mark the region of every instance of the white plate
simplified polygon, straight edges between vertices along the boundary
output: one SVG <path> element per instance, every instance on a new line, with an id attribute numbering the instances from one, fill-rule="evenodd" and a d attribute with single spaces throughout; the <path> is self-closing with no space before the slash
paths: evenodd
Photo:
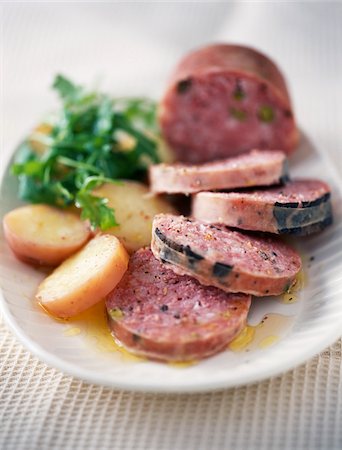
<path id="1" fill-rule="evenodd" d="M 340 183 L 331 164 L 305 140 L 296 156 L 291 161 L 292 175 L 322 178 L 329 182 L 333 188 L 334 225 L 320 235 L 299 240 L 296 245 L 303 257 L 304 274 L 297 285 L 304 285 L 285 300 L 292 298 L 292 302 L 285 303 L 283 298 L 254 299 L 248 322 L 251 326 L 245 342 L 254 334 L 252 341 L 244 348 L 225 351 L 216 356 L 192 365 L 182 367 L 132 358 L 112 345 L 103 318 L 95 317 L 95 325 L 87 319 L 69 323 L 57 322 L 44 313 L 35 303 L 34 296 L 37 285 L 44 275 L 39 271 L 16 260 L 0 235 L 1 255 L 0 273 L 2 289 L 1 309 L 8 324 L 25 346 L 42 360 L 64 372 L 92 383 L 131 390 L 162 392 L 186 392 L 205 391 L 251 383 L 279 374 L 303 362 L 324 349 L 341 335 L 342 325 L 342 223 L 342 197 Z M 6 171 L 2 184 L 1 217 L 7 211 L 19 205 L 16 194 L 16 182 Z M 266 314 L 267 319 L 257 327 L 252 328 L 260 322 Z"/>

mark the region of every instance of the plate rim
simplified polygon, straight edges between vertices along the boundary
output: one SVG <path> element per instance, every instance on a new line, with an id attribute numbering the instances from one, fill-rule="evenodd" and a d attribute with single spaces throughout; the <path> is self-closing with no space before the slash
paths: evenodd
<path id="1" fill-rule="evenodd" d="M 270 379 L 285 373 L 305 363 L 310 359 L 316 356 L 341 337 L 341 332 L 342 320 L 336 323 L 336 327 L 330 328 L 331 332 L 324 335 L 324 339 L 320 339 L 321 345 L 317 346 L 316 340 L 305 352 L 300 353 L 290 360 L 286 359 L 279 359 L 278 364 L 270 368 L 266 367 L 261 370 L 257 378 L 253 372 L 233 382 L 231 381 L 219 380 L 214 383 L 209 381 L 194 385 L 176 385 L 170 384 L 166 385 L 161 382 L 158 386 L 154 381 L 152 385 L 148 381 L 139 385 L 129 382 L 115 380 L 111 381 L 102 379 L 93 372 L 63 360 L 52 353 L 45 350 L 36 342 L 25 334 L 9 310 L 6 300 L 1 290 L 0 297 L 0 305 L 2 313 L 6 323 L 26 349 L 27 349 L 41 361 L 49 366 L 59 370 L 66 375 L 70 376 L 88 383 L 126 391 L 156 393 L 160 394 L 165 393 L 193 393 L 208 392 L 227 389 L 249 385 L 261 382 L 267 379 Z M 264 355 L 275 351 L 279 352 L 280 342 L 277 346 L 264 351 Z M 178 370 L 187 370 L 182 368 Z"/>

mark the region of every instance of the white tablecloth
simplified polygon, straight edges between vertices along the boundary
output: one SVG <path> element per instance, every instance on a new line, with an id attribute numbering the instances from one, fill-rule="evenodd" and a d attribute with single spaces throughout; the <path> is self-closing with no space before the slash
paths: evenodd
<path id="1" fill-rule="evenodd" d="M 16 144 L 39 119 L 43 112 L 53 109 L 56 104 L 55 97 L 48 89 L 55 73 L 65 73 L 80 82 L 96 84 L 115 95 L 148 94 L 158 98 L 170 70 L 179 57 L 189 49 L 211 41 L 226 40 L 245 43 L 259 48 L 274 58 L 283 69 L 289 82 L 300 126 L 323 153 L 332 159 L 337 170 L 342 175 L 341 153 L 342 149 L 342 3 L 329 3 L 289 2 L 268 3 L 247 2 L 233 3 L 102 3 L 0 3 L 1 25 L 0 91 L 1 95 L 1 171 Z M 28 353 L 16 340 L 4 323 L 0 321 L 0 449 L 19 449 L 207 449 L 342 448 L 342 397 L 341 340 L 304 365 L 277 378 L 246 387 L 199 395 L 155 395 L 115 391 L 81 382 L 46 366 Z"/>

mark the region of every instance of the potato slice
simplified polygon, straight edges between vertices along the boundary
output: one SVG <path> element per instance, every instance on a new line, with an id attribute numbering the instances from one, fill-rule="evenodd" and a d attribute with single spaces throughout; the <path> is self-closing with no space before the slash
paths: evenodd
<path id="1" fill-rule="evenodd" d="M 73 213 L 46 205 L 40 204 L 29 205 L 18 208 L 6 214 L 3 220 L 4 231 L 7 242 L 17 257 L 25 262 L 37 264 L 56 266 L 79 249 L 87 242 L 90 237 L 90 231 L 89 226 Z"/>
<path id="2" fill-rule="evenodd" d="M 163 213 L 176 213 L 174 208 L 168 202 L 161 198 L 150 193 L 149 189 L 142 183 L 131 181 L 124 181 L 119 184 L 115 184 L 107 183 L 94 190 L 94 195 L 108 198 L 108 206 L 114 208 L 116 219 L 120 226 L 105 231 L 118 237 L 123 243 L 129 252 L 133 252 L 144 246 L 150 245 L 151 240 L 152 224 L 153 218 L 156 214 Z"/>
<path id="3" fill-rule="evenodd" d="M 124 247 L 116 237 L 108 234 L 99 234 L 88 242 L 86 246 L 77 253 L 66 260 L 57 268 L 39 285 L 36 298 L 43 308 L 53 315 L 60 318 L 67 318 L 76 315 L 99 302 L 105 296 L 118 284 L 127 269 L 129 257 Z"/>

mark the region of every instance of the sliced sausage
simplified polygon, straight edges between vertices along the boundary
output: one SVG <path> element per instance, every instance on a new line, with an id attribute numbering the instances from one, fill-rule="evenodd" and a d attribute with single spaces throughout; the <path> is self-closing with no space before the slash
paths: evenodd
<path id="1" fill-rule="evenodd" d="M 214 287 L 203 286 L 194 278 L 178 275 L 155 258 L 150 249 L 141 249 L 131 256 L 128 270 L 119 285 L 107 298 L 106 303 L 110 327 L 114 337 L 133 353 L 155 359 L 174 361 L 194 360 L 210 356 L 225 348 L 230 341 L 240 332 L 245 325 L 252 297 L 242 294 L 228 294 Z"/>
<path id="2" fill-rule="evenodd" d="M 299 179 L 288 182 L 285 186 L 266 189 L 259 189 L 254 191 L 221 193 L 203 192 L 193 196 L 192 215 L 197 219 L 212 223 L 218 223 L 246 230 L 252 230 L 282 234 L 291 234 L 301 236 L 320 231 L 332 223 L 333 218 L 330 197 L 330 189 L 328 185 L 320 180 Z"/>
<path id="3" fill-rule="evenodd" d="M 287 291 L 294 283 L 301 266 L 300 256 L 290 247 L 284 243 L 274 238 L 264 237 L 255 237 L 246 233 L 237 232 L 222 226 L 215 226 L 180 216 L 164 215 L 155 216 L 153 224 L 152 239 L 152 250 L 155 256 L 177 273 L 191 275 L 203 284 L 215 286 L 220 288 L 227 292 L 242 292 L 258 296 L 271 295 L 277 295 Z"/>
<path id="4" fill-rule="evenodd" d="M 194 193 L 207 190 L 241 188 L 255 186 L 266 186 L 285 182 L 288 178 L 288 166 L 286 157 L 284 153 L 280 151 L 254 150 L 245 154 L 227 159 L 199 165 L 179 164 L 161 164 L 150 166 L 150 187 L 153 192 L 158 193 Z"/>
<path id="5" fill-rule="evenodd" d="M 180 63 L 172 76 L 168 87 L 161 101 L 159 113 L 159 121 L 164 136 L 179 161 L 196 163 L 226 158 L 255 148 L 268 149 L 279 149 L 290 154 L 298 144 L 298 132 L 295 123 L 290 99 L 284 78 L 276 65 L 266 56 L 251 48 L 235 45 L 218 44 L 205 47 L 188 54 Z"/>

